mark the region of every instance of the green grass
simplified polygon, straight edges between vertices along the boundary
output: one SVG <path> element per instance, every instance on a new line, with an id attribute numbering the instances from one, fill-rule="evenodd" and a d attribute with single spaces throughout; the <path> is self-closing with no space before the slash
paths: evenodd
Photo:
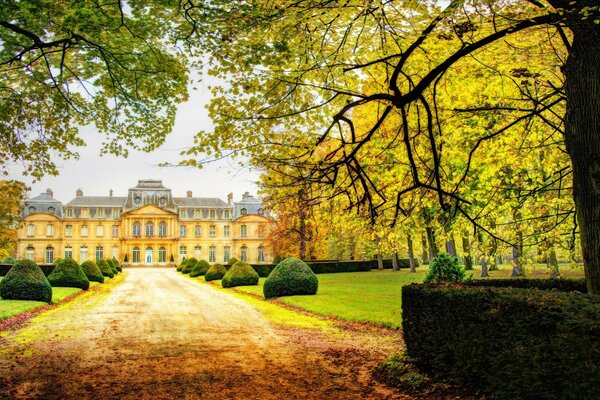
<path id="1" fill-rule="evenodd" d="M 405 270 L 394 272 L 390 270 L 365 272 L 326 274 L 318 274 L 319 288 L 317 295 L 290 296 L 278 298 L 283 303 L 294 306 L 325 316 L 331 316 L 350 321 L 368 322 L 395 328 L 401 326 L 401 286 L 411 283 L 423 281 L 427 268 L 419 268 L 417 273 L 412 274 Z M 265 278 L 261 278 L 258 286 L 251 286 L 237 287 L 236 290 L 262 296 L 262 286 Z"/>
<path id="2" fill-rule="evenodd" d="M 37 301 L 17 300 L 6 300 L 0 299 L 0 319 L 4 319 L 47 305 L 46 303 Z M 57 303 L 83 290 L 82 289 L 65 287 L 52 287 L 52 299 L 53 303 Z M 90 288 L 98 284 L 98 282 L 90 282 Z"/>

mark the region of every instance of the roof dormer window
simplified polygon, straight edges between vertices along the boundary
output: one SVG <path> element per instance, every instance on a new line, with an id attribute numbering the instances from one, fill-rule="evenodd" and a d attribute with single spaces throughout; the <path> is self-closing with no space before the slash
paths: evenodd
<path id="1" fill-rule="evenodd" d="M 240 210 L 240 214 L 242 215 L 246 215 L 247 213 L 247 209 L 245 208 L 241 208 Z"/>
<path id="2" fill-rule="evenodd" d="M 28 209 L 30 213 L 34 213 L 36 211 L 36 207 L 32 206 L 31 205 Z"/>
<path id="3" fill-rule="evenodd" d="M 54 213 L 55 211 L 55 207 L 51 206 L 49 207 L 48 208 L 48 212 L 50 213 Z"/>

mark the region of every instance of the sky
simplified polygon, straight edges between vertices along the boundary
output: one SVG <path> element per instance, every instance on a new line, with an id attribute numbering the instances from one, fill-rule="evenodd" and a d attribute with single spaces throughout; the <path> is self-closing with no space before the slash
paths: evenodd
<path id="1" fill-rule="evenodd" d="M 55 198 L 65 204 L 75 197 L 76 190 L 80 188 L 85 196 L 108 196 L 110 188 L 114 191 L 114 196 L 126 196 L 129 188 L 134 187 L 139 179 L 161 179 L 164 186 L 172 189 L 173 196 L 180 197 L 186 196 L 186 191 L 191 190 L 196 197 L 216 197 L 226 200 L 228 193 L 233 192 L 235 200 L 240 200 L 244 192 L 257 193 L 258 187 L 256 183 L 259 174 L 246 168 L 240 168 L 236 160 L 224 160 L 205 166 L 202 170 L 188 167 L 158 167 L 159 162 L 176 162 L 180 159 L 179 152 L 193 143 L 193 137 L 200 130 L 210 128 L 212 125 L 205 106 L 210 99 L 211 94 L 207 82 L 196 84 L 197 90 L 190 90 L 190 96 L 188 101 L 179 105 L 174 128 L 162 147 L 151 153 L 136 152 L 131 151 L 127 159 L 110 155 L 100 156 L 101 136 L 92 125 L 81 128 L 80 133 L 88 145 L 79 149 L 80 160 L 56 160 L 59 167 L 59 175 L 55 177 L 48 176 L 35 183 L 23 176 L 21 167 L 16 167 L 10 173 L 10 178 L 24 181 L 30 188 L 29 197 L 34 197 L 51 187 Z"/>

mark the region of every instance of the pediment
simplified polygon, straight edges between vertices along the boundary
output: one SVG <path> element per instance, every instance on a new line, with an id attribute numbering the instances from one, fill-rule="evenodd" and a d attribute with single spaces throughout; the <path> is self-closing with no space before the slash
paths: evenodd
<path id="1" fill-rule="evenodd" d="M 154 205 L 147 205 L 125 212 L 124 215 L 129 216 L 173 216 L 177 214 L 175 212 L 163 209 Z"/>

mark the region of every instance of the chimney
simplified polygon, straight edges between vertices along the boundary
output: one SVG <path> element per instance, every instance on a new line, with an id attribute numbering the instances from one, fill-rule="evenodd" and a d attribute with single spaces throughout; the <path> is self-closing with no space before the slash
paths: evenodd
<path id="1" fill-rule="evenodd" d="M 227 201 L 229 206 L 231 206 L 233 201 L 233 193 L 230 192 L 227 196 Z"/>
<path id="2" fill-rule="evenodd" d="M 53 197 L 53 191 L 49 188 L 46 189 L 46 194 L 51 197 Z"/>
<path id="3" fill-rule="evenodd" d="M 111 188 L 109 191 L 109 196 L 112 197 L 113 195 L 113 191 Z"/>
<path id="4" fill-rule="evenodd" d="M 244 192 L 243 197 L 242 195 L 243 200 L 248 199 L 246 198 L 251 197 L 249 193 L 250 192 Z"/>
<path id="5" fill-rule="evenodd" d="M 79 197 L 83 196 L 83 193 L 81 189 L 77 189 L 76 194 L 77 197 Z"/>
<path id="6" fill-rule="evenodd" d="M 189 190 L 185 193 L 187 193 L 187 197 L 192 197 L 192 191 Z"/>

